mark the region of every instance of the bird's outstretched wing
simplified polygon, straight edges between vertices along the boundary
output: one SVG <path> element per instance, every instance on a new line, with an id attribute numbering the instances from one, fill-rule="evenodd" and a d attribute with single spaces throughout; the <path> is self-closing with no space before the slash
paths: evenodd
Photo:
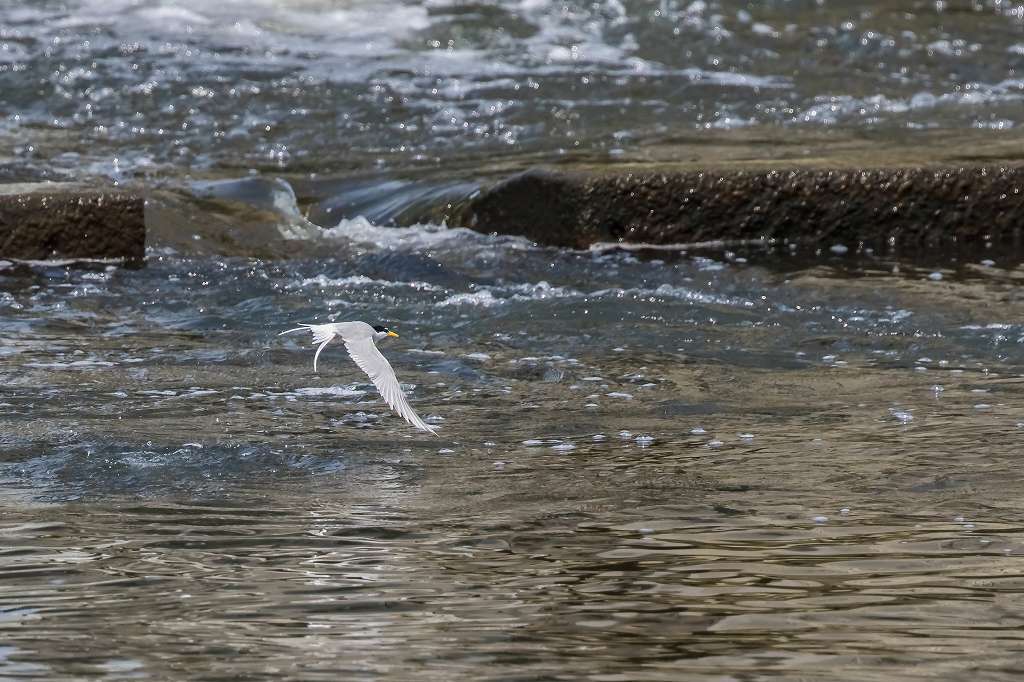
<path id="1" fill-rule="evenodd" d="M 352 340 L 344 339 L 347 351 L 356 364 L 365 372 L 390 407 L 410 424 L 421 430 L 437 435 L 437 431 L 425 422 L 414 412 L 401 389 L 399 382 L 389 362 L 379 351 L 371 338 L 358 338 Z"/>

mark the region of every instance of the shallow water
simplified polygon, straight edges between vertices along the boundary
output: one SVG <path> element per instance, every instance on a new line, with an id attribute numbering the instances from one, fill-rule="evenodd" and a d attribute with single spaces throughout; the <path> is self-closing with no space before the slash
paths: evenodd
<path id="1" fill-rule="evenodd" d="M 0 1 L 0 136 L 10 142 L 10 163 L 22 173 L 107 175 L 115 179 L 256 168 L 269 172 L 345 173 L 355 169 L 445 168 L 460 160 L 477 167 L 499 156 L 543 152 L 547 158 L 581 154 L 613 159 L 660 140 L 687 136 L 698 146 L 706 133 L 767 127 L 799 133 L 834 128 L 885 132 L 884 140 L 897 141 L 913 130 L 983 128 L 998 133 L 1016 127 L 1024 91 L 1024 4 L 1007 0 L 846 3 L 811 1 L 767 3 L 726 0 L 610 1 L 476 0 L 469 2 L 386 0 L 91 0 L 19 2 Z"/>
<path id="2" fill-rule="evenodd" d="M 865 253 L 703 253 L 644 260 L 627 253 L 566 252 L 455 230 L 416 228 L 368 231 L 355 220 L 313 245 L 325 258 L 281 261 L 179 255 L 154 249 L 144 270 L 5 264 L 0 271 L 0 492 L 0 632 L 0 677 L 56 679 L 599 679 L 878 679 L 977 676 L 1012 679 L 1019 669 L 1024 581 L 1024 492 L 1017 473 L 1024 412 L 1020 269 L 1006 263 L 954 262 L 918 269 Z M 416 409 L 440 429 L 440 439 L 415 432 L 391 414 L 339 348 L 325 350 L 317 377 L 305 340 L 275 335 L 295 321 L 361 319 L 388 324 L 402 333 L 386 349 Z"/>
<path id="3" fill-rule="evenodd" d="M 4 679 L 563 679 L 624 680 L 1017 678 L 1024 646 L 1024 498 L 1017 447 L 1024 432 L 1024 335 L 1020 256 L 989 248 L 907 259 L 850 245 L 711 247 L 674 251 L 564 251 L 437 226 L 485 180 L 537 162 L 686 161 L 709 144 L 732 148 L 729 159 L 801 157 L 800 139 L 829 151 L 836 140 L 859 140 L 866 159 L 917 131 L 992 143 L 976 155 L 1015 157 L 1024 60 L 1024 8 L 1018 3 L 637 2 L 236 0 L 0 2 L 0 178 L 91 178 L 148 186 L 146 268 L 0 262 L 0 676 Z M 391 413 L 339 347 L 328 348 L 316 376 L 306 340 L 276 335 L 295 323 L 349 319 L 386 324 L 402 333 L 385 348 L 417 409 L 442 435 L 419 434 Z M 749 154 L 759 139 L 793 148 Z"/>

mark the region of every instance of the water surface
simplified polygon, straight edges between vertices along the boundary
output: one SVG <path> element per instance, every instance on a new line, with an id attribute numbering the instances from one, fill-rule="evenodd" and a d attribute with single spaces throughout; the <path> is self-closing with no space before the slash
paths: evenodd
<path id="1" fill-rule="evenodd" d="M 0 415 L 2 674 L 5 678 L 208 679 L 652 679 L 961 677 L 1013 678 L 1020 660 L 1024 535 L 1018 456 L 1024 417 L 1020 273 L 1011 263 L 950 260 L 922 269 L 861 252 L 689 253 L 651 262 L 630 254 L 543 250 L 521 241 L 429 227 L 372 231 L 348 221 L 314 245 L 322 258 L 267 261 L 152 251 L 146 269 L 5 264 L 0 273 Z M 297 322 L 364 318 L 402 333 L 386 350 L 420 414 L 439 427 L 440 439 L 413 431 L 389 411 L 339 347 L 327 349 L 314 376 L 311 346 L 275 333 Z"/>
<path id="2" fill-rule="evenodd" d="M 446 214 L 488 179 L 536 163 L 692 162 L 713 145 L 730 160 L 818 157 L 853 139 L 872 165 L 895 143 L 947 149 L 958 159 L 1015 158 L 1024 62 L 1024 7 L 1014 2 L 653 2 L 200 0 L 0 1 L 0 179 L 86 178 L 147 188 L 148 261 L 145 268 L 0 262 L 0 676 L 5 679 L 564 680 L 1019 678 L 1024 595 L 1024 491 L 1019 478 L 1019 442 L 1024 429 L 1024 333 L 1019 258 L 978 244 L 978 252 L 904 254 L 846 245 L 691 248 L 683 252 L 565 251 L 443 227 Z M 384 347 L 418 412 L 441 431 L 439 439 L 414 431 L 391 413 L 340 348 L 328 348 L 316 376 L 306 340 L 276 334 L 296 323 L 354 319 L 390 326 L 402 335 Z"/>
<path id="3" fill-rule="evenodd" d="M 0 134 L 10 141 L 9 161 L 21 174 L 101 174 L 117 179 L 259 169 L 266 172 L 345 173 L 358 169 L 448 168 L 459 162 L 478 169 L 501 157 L 537 154 L 548 161 L 569 155 L 614 159 L 663 140 L 685 137 L 695 144 L 717 131 L 782 130 L 793 136 L 834 129 L 877 134 L 892 143 L 915 131 L 987 129 L 998 135 L 1019 125 L 1024 86 L 1024 5 L 1006 0 L 966 2 L 749 2 L 736 0 L 571 2 L 535 0 L 476 0 L 469 2 L 390 0 L 87 0 L 23 2 L 6 0 L 0 4 Z"/>

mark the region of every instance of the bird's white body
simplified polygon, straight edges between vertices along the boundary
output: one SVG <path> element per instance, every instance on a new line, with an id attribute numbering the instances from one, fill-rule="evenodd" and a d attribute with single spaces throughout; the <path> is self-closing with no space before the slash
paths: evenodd
<path id="1" fill-rule="evenodd" d="M 353 361 L 365 372 L 390 407 L 405 420 L 418 429 L 437 435 L 436 430 L 421 419 L 410 406 L 401 388 L 393 369 L 387 360 L 376 347 L 376 342 L 397 334 L 385 329 L 381 331 L 362 321 L 351 321 L 338 323 L 318 324 L 303 324 L 298 327 L 281 332 L 281 334 L 309 330 L 313 335 L 313 342 L 318 345 L 314 358 L 314 371 L 315 373 L 320 352 L 334 339 L 340 337 Z"/>

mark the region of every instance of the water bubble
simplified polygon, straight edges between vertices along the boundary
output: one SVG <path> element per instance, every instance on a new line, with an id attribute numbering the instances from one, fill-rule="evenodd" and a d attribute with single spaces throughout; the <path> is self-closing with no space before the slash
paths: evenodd
<path id="1" fill-rule="evenodd" d="M 846 254 L 849 250 L 849 248 L 842 244 L 835 244 L 830 247 L 830 251 L 835 254 L 840 255 Z"/>
<path id="2" fill-rule="evenodd" d="M 984 259 L 979 263 L 982 265 L 986 267 L 992 267 L 995 265 L 995 261 L 994 261 L 990 259 Z"/>
<path id="3" fill-rule="evenodd" d="M 690 434 L 697 435 L 701 435 L 707 433 L 705 429 L 701 427 L 698 426 L 690 430 Z"/>
<path id="4" fill-rule="evenodd" d="M 615 398 L 619 398 L 627 400 L 631 400 L 634 398 L 631 394 L 623 392 L 611 392 L 606 394 L 608 397 Z"/>
<path id="5" fill-rule="evenodd" d="M 962 523 L 965 521 L 965 517 L 961 516 L 955 516 L 952 520 L 956 523 Z"/>
<path id="6" fill-rule="evenodd" d="M 528 439 L 523 441 L 522 440 L 522 444 L 528 447 L 532 447 L 542 445 L 544 444 L 542 440 L 536 439 Z"/>
<path id="7" fill-rule="evenodd" d="M 575 449 L 577 447 L 571 443 L 558 443 L 560 444 L 553 445 L 550 449 L 561 451 L 570 451 Z"/>
<path id="8" fill-rule="evenodd" d="M 482 446 L 489 447 L 495 447 L 496 443 L 492 441 L 485 441 Z"/>
<path id="9" fill-rule="evenodd" d="M 850 512 L 850 508 L 846 507 L 844 507 L 839 510 L 840 515 L 848 515 Z"/>
<path id="10" fill-rule="evenodd" d="M 928 279 L 935 281 L 940 281 L 944 278 L 941 272 L 933 272 L 928 275 Z"/>
<path id="11" fill-rule="evenodd" d="M 619 437 L 623 439 L 627 439 L 631 438 L 632 434 L 629 430 L 623 430 L 618 433 Z"/>
<path id="12" fill-rule="evenodd" d="M 906 424 L 913 420 L 913 416 L 910 412 L 904 411 L 895 410 L 891 412 L 892 416 L 899 421 L 904 424 Z"/>
<path id="13" fill-rule="evenodd" d="M 978 410 L 983 410 L 991 408 L 991 404 L 982 403 L 978 403 L 980 404 L 975 404 L 973 407 Z"/>
<path id="14" fill-rule="evenodd" d="M 753 440 L 754 438 L 754 434 L 748 433 L 740 433 L 742 434 L 738 434 L 738 437 L 743 440 Z"/>
<path id="15" fill-rule="evenodd" d="M 451 454 L 455 452 L 455 450 L 448 448 L 442 448 L 438 450 L 438 454 Z"/>
<path id="16" fill-rule="evenodd" d="M 646 435 L 637 436 L 634 440 L 643 447 L 651 445 L 655 440 L 653 436 Z"/>
<path id="17" fill-rule="evenodd" d="M 973 529 L 976 527 L 975 524 L 971 523 L 964 523 L 962 527 L 965 529 Z"/>
<path id="18" fill-rule="evenodd" d="M 723 442 L 719 440 L 715 439 L 717 440 L 712 440 L 707 443 L 705 447 L 714 448 L 718 448 L 722 446 Z"/>
<path id="19" fill-rule="evenodd" d="M 814 516 L 812 520 L 817 524 L 821 524 L 825 523 L 830 519 L 826 516 L 820 515 L 816 516 Z"/>
<path id="20" fill-rule="evenodd" d="M 595 434 L 592 436 L 592 440 L 597 441 L 603 441 L 607 439 L 607 438 L 608 437 L 603 434 Z"/>

